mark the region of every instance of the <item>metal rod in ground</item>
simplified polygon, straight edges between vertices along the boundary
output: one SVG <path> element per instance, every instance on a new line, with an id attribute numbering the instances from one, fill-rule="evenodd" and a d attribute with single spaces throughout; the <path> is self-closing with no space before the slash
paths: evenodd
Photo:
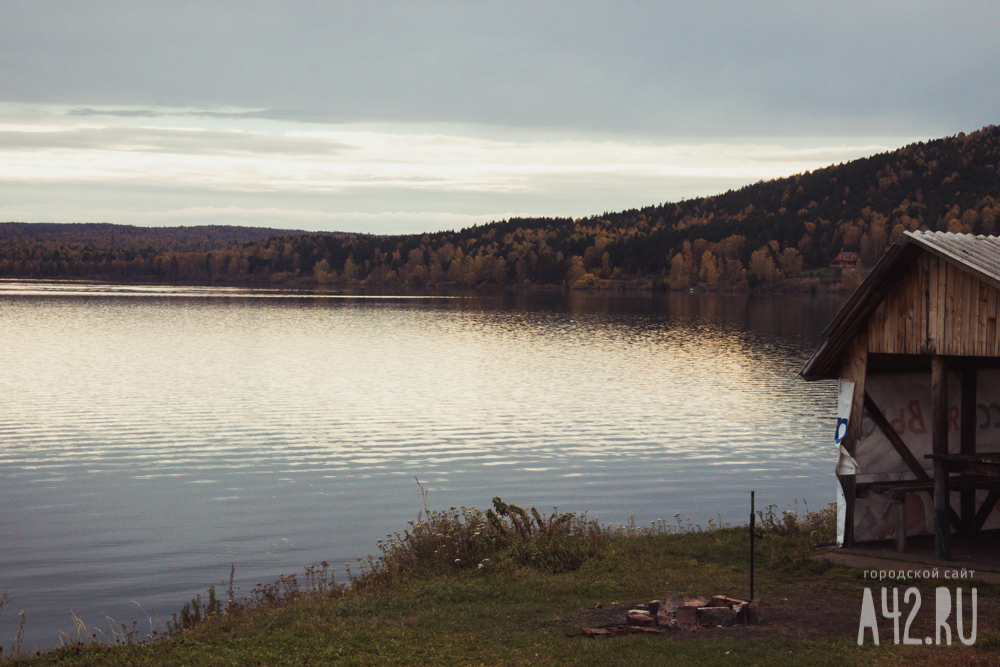
<path id="1" fill-rule="evenodd" d="M 750 601 L 754 600 L 754 543 L 756 530 L 755 529 L 755 510 L 754 506 L 755 502 L 755 492 L 751 491 L 750 533 Z"/>

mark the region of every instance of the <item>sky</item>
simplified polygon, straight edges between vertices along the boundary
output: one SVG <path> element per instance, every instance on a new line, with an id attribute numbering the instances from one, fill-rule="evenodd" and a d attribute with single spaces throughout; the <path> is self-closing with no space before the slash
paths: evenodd
<path id="1" fill-rule="evenodd" d="M 0 222 L 104 222 L 150 226 L 226 224 L 326 231 L 414 233 L 456 229 L 517 216 L 580 217 L 700 197 L 1000 122 L 1000 3 L 974 1 L 616 2 L 383 2 L 111 2 L 0 1 Z"/>

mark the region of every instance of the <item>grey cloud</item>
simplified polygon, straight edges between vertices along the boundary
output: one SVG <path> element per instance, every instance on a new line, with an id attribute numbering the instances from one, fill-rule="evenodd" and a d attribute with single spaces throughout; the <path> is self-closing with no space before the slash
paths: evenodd
<path id="1" fill-rule="evenodd" d="M 997 120 L 1000 94 L 991 84 L 1000 74 L 1000 7 L 980 0 L 947 3 L 923 1 L 903 3 L 743 2 L 351 3 L 130 3 L 19 3 L 7 6 L 0 30 L 0 98 L 9 102 L 261 109 L 259 117 L 333 121 L 454 122 L 666 134 L 738 135 L 851 134 L 941 134 L 974 129 Z"/>
<path id="2" fill-rule="evenodd" d="M 151 109 L 137 110 L 114 110 L 102 111 L 89 108 L 76 108 L 68 110 L 65 115 L 86 117 L 91 116 L 106 116 L 132 118 L 148 118 L 163 117 L 163 113 Z"/>
<path id="3" fill-rule="evenodd" d="M 127 118 L 151 118 L 174 117 L 243 120 L 293 120 L 307 122 L 311 120 L 310 116 L 301 114 L 293 110 L 267 109 L 248 111 L 215 111 L 208 109 L 163 111 L 155 108 L 139 109 L 97 109 L 86 107 L 75 107 L 65 112 L 65 115 L 85 117 L 94 116 L 105 116 Z M 326 122 L 321 118 L 311 118 L 317 122 Z"/>
<path id="4" fill-rule="evenodd" d="M 158 153 L 182 153 L 188 155 L 241 155 L 250 154 L 333 155 L 352 149 L 350 145 L 338 142 L 301 137 L 288 137 L 248 133 L 156 128 L 107 127 L 103 128 L 82 128 L 53 132 L 0 131 L 0 149 L 43 149 L 47 148 L 106 149 L 127 148 L 134 151 Z"/>

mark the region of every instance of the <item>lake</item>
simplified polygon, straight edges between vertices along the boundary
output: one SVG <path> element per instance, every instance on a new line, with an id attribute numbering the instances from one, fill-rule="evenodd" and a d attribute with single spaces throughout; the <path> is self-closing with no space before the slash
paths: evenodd
<path id="1" fill-rule="evenodd" d="M 326 559 L 343 575 L 343 564 L 377 551 L 374 543 L 414 519 L 423 505 L 418 479 L 433 510 L 461 506 L 489 507 L 492 496 L 541 510 L 586 512 L 606 523 L 671 521 L 747 523 L 751 489 L 759 505 L 818 509 L 834 499 L 836 390 L 832 383 L 806 383 L 796 376 L 844 299 L 838 296 L 750 296 L 689 293 L 631 295 L 518 293 L 429 295 L 376 295 L 207 287 L 150 287 L 0 281 L 0 588 L 13 598 L 0 614 L 0 643 L 7 647 L 24 610 L 27 647 L 50 647 L 74 628 L 73 616 L 108 633 L 110 621 L 167 620 L 185 601 L 228 578 L 231 564 L 242 591 Z"/>

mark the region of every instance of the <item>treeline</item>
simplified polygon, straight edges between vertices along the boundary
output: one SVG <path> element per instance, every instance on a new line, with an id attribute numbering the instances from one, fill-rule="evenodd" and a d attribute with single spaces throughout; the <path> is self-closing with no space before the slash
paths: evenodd
<path id="1" fill-rule="evenodd" d="M 233 226 L 147 227 L 101 223 L 76 223 L 72 224 L 0 222 L 0 276 L 44 278 L 100 278 L 122 280 L 141 279 L 209 281 L 226 279 L 225 275 L 211 269 L 225 255 L 239 254 L 237 248 L 277 236 L 291 237 L 316 233 L 281 229 Z M 234 280 L 246 278 L 237 274 Z"/>
<path id="2" fill-rule="evenodd" d="M 306 235 L 314 232 L 269 228 L 214 225 L 179 227 L 144 227 L 103 223 L 76 223 L 72 224 L 0 222 L 0 243 L 10 239 L 27 243 L 45 243 L 68 244 L 110 249 L 131 250 L 149 249 L 182 252 L 208 252 L 228 249 L 234 245 L 257 241 L 279 235 Z"/>
<path id="3" fill-rule="evenodd" d="M 873 265 L 891 243 L 902 240 L 904 231 L 922 229 L 994 235 L 1000 215 L 1000 128 L 991 126 L 976 132 L 915 144 L 890 152 L 781 179 L 758 183 L 715 196 L 578 219 L 511 219 L 456 231 L 417 235 L 387 236 L 269 232 L 266 238 L 234 239 L 230 246 L 135 245 L 73 241 L 37 234 L 0 235 L 0 276 L 35 277 L 87 277 L 129 280 L 273 282 L 423 286 L 554 285 L 582 288 L 626 284 L 683 288 L 695 286 L 714 289 L 771 288 L 814 269 L 824 269 L 840 251 L 857 251 L 866 267 Z M 204 236 L 223 243 L 227 233 L 203 231 Z M 183 229 L 249 229 L 204 227 Z"/>

